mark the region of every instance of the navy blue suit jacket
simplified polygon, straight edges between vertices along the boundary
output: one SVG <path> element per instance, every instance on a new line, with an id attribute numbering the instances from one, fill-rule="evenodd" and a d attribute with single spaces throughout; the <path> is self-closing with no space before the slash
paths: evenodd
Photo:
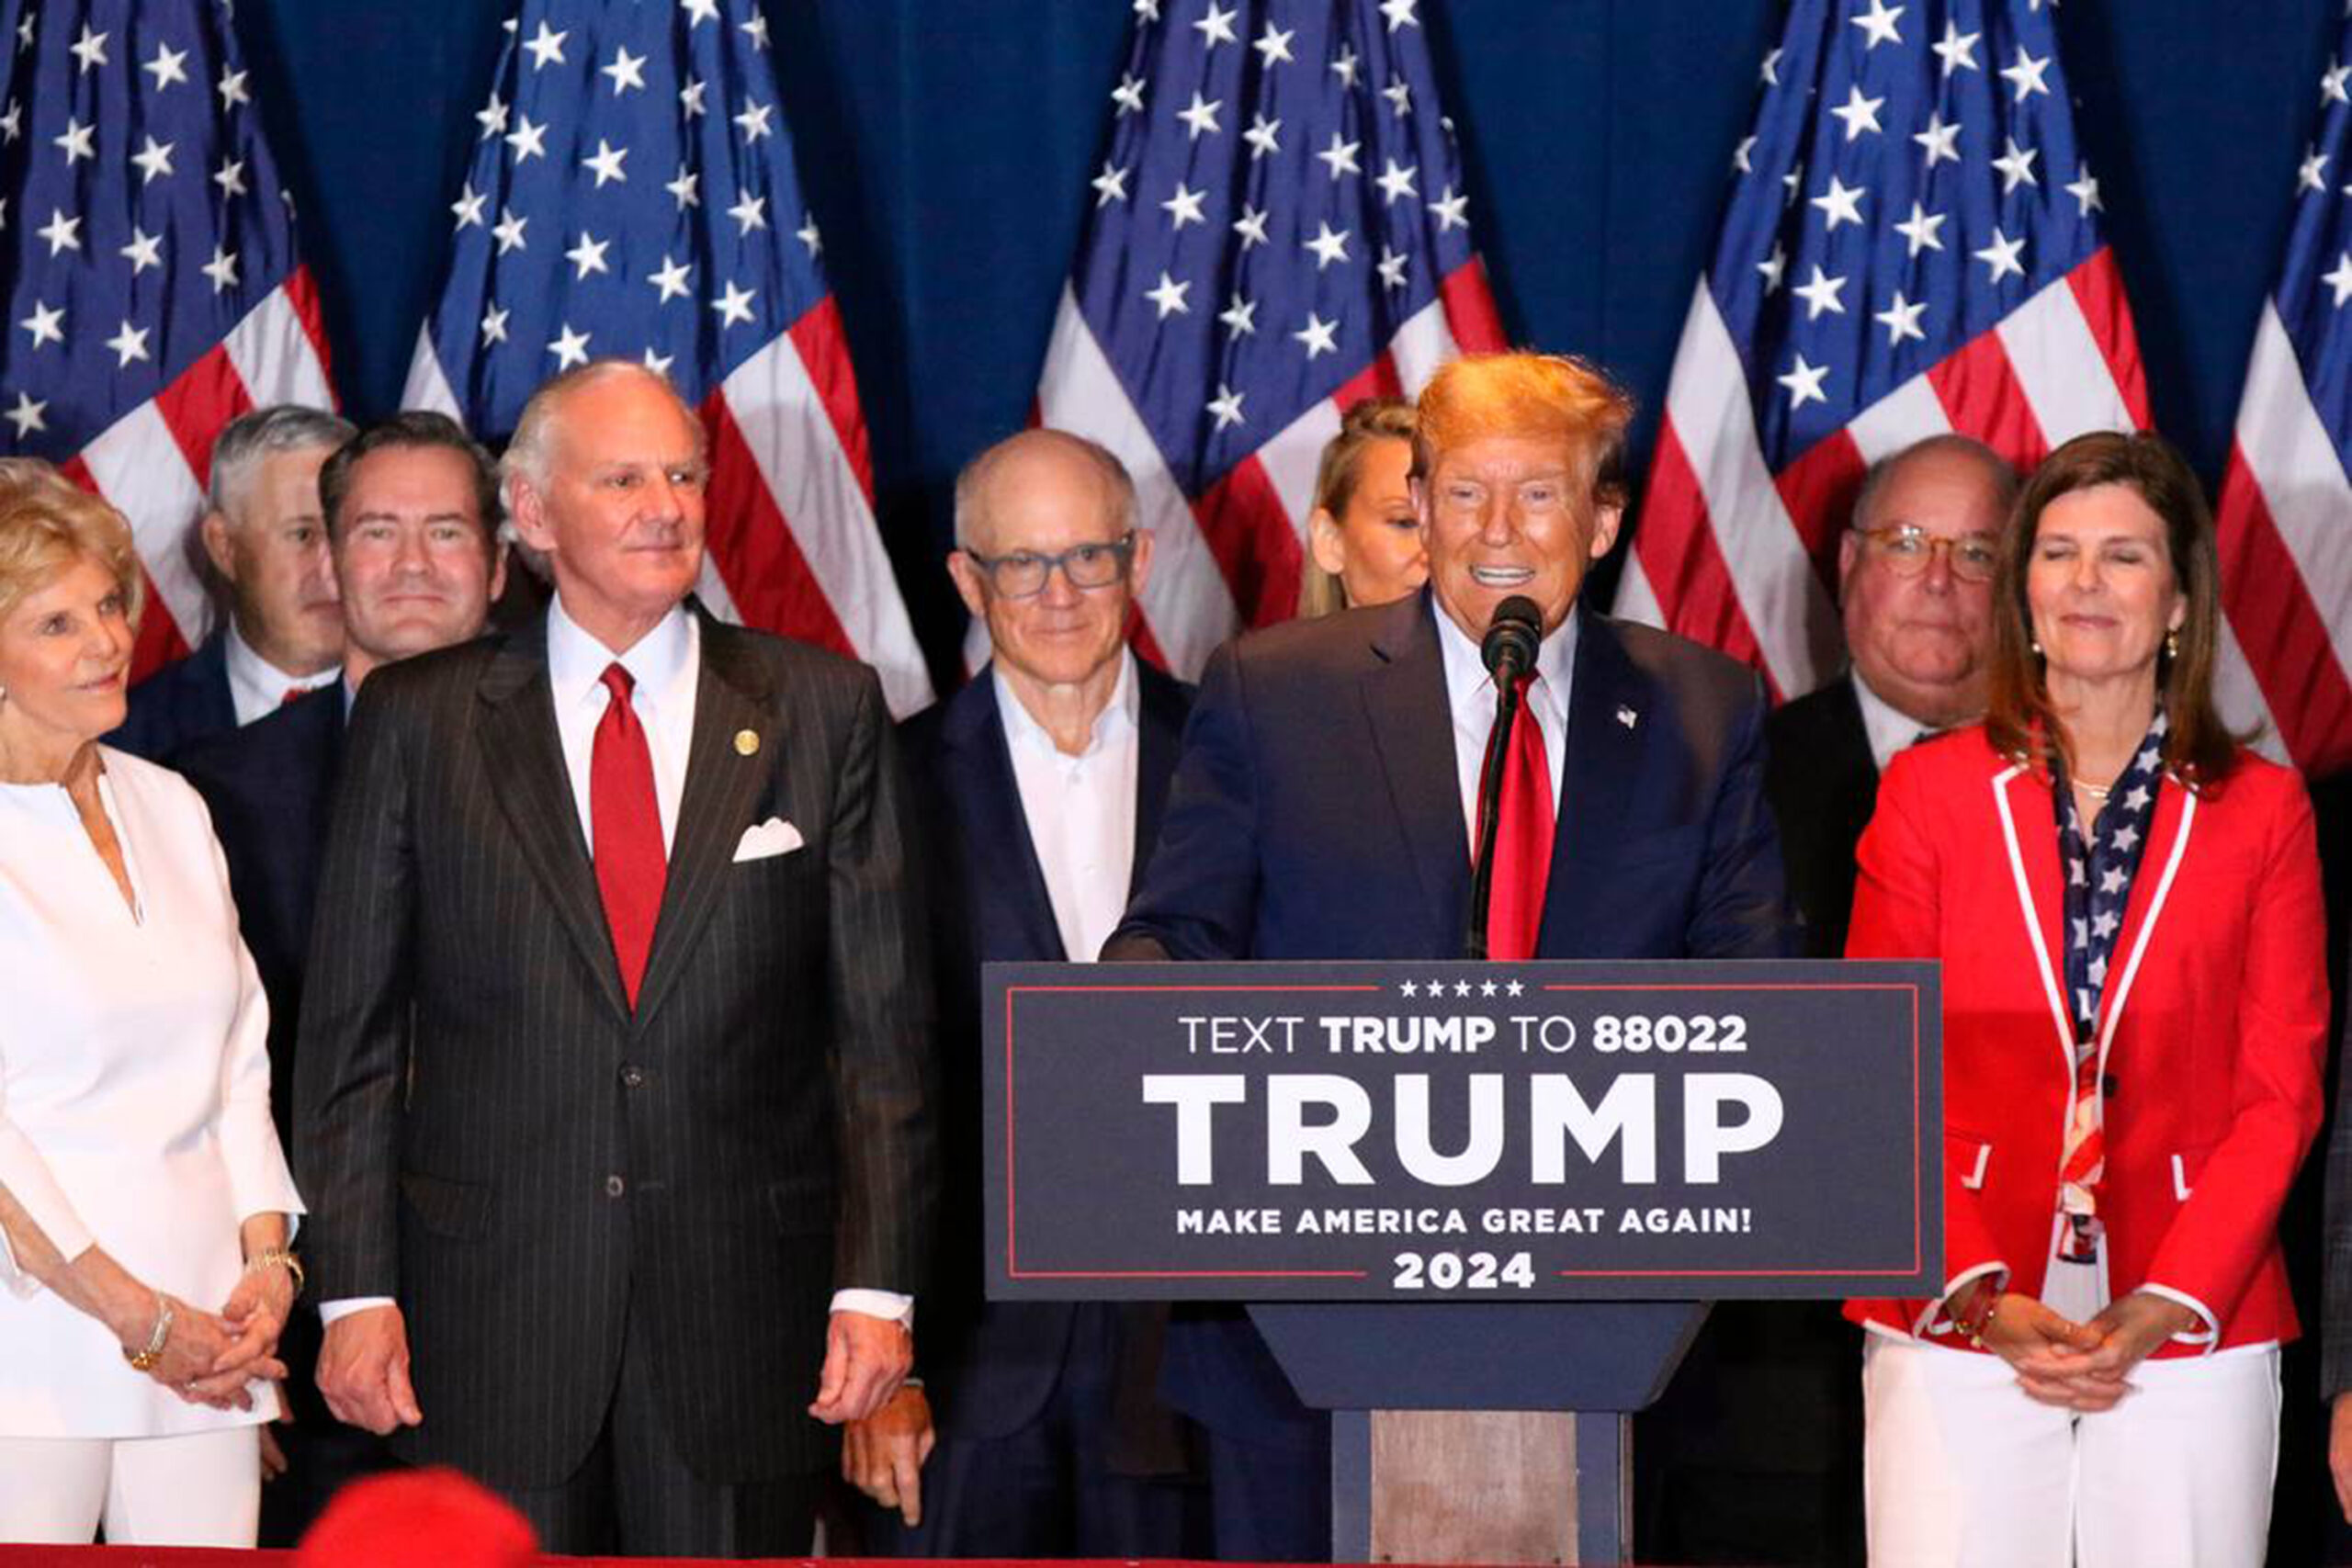
<path id="1" fill-rule="evenodd" d="M 181 749 L 206 736 L 238 728 L 226 665 L 226 634 L 217 629 L 190 654 L 155 671 L 130 690 L 126 721 L 104 739 L 107 744 L 151 761 L 171 764 Z"/>
<path id="2" fill-rule="evenodd" d="M 1431 597 L 1426 592 L 1401 602 L 1270 628 L 1220 648 L 1204 673 L 1159 841 L 1141 886 L 1104 956 L 1188 960 L 1452 959 L 1462 953 L 1471 873 L 1448 695 Z M 1662 632 L 1579 611 L 1558 828 L 1537 953 L 1546 960 L 1786 956 L 1792 942 L 1775 828 L 1763 794 L 1765 695 L 1754 674 L 1732 660 Z M 1299 1440 L 1315 1423 L 1238 1314 L 1179 1314 L 1169 1336 L 1165 1387 L 1173 1404 L 1216 1430 L 1263 1441 Z"/>
<path id="3" fill-rule="evenodd" d="M 341 768 L 346 713 L 343 686 L 339 682 L 246 726 L 197 739 L 175 755 L 172 763 L 205 797 L 226 860 L 243 938 L 253 955 L 271 1009 L 268 1045 L 272 1067 L 273 1099 L 282 1139 L 290 1139 L 288 1112 L 292 1095 L 294 1043 L 316 896 L 335 785 Z"/>
<path id="4" fill-rule="evenodd" d="M 989 1303 L 983 1298 L 979 1132 L 980 966 L 984 962 L 1068 960 L 1020 796 L 993 680 L 985 669 L 950 700 L 909 720 L 902 734 L 927 829 L 941 1055 L 943 1167 L 949 1176 L 931 1292 L 921 1307 L 920 1364 L 941 1429 L 961 1436 L 999 1438 L 1035 1419 L 1059 1376 L 1076 1307 L 1062 1303 Z M 1134 884 L 1154 840 L 1174 769 L 1192 688 L 1140 663 Z"/>

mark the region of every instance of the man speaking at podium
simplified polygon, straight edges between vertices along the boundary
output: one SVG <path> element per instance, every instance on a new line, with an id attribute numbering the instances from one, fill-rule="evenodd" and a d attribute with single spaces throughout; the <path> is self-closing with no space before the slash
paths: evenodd
<path id="1" fill-rule="evenodd" d="M 1624 497 L 1615 475 L 1631 401 L 1606 376 L 1576 358 L 1516 354 L 1464 358 L 1440 370 L 1420 397 L 1411 483 L 1430 561 L 1429 587 L 1408 600 L 1273 628 L 1224 646 L 1206 665 L 1157 848 L 1106 960 L 1444 960 L 1464 955 L 1482 770 L 1499 697 L 1487 663 L 1523 614 L 1537 647 L 1518 679 L 1521 713 L 1500 763 L 1486 949 L 1496 960 L 1779 957 L 1790 951 L 1780 856 L 1762 791 L 1764 696 L 1756 676 L 1734 661 L 1665 633 L 1577 609 L 1584 573 L 1615 541 Z M 1217 1557 L 1303 1560 L 1329 1555 L 1329 1418 L 1302 1406 L 1246 1317 L 1228 1312 L 1178 1316 L 1168 1340 L 1163 1392 L 1211 1432 Z"/>

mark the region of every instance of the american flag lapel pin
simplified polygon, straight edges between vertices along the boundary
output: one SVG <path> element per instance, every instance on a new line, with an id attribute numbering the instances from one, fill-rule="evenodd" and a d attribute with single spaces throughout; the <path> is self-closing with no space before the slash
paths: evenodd
<path id="1" fill-rule="evenodd" d="M 1638 715 L 1630 705 L 1621 705 L 1615 710 L 1615 718 L 1621 725 L 1629 729 L 1634 728 L 1638 721 Z"/>

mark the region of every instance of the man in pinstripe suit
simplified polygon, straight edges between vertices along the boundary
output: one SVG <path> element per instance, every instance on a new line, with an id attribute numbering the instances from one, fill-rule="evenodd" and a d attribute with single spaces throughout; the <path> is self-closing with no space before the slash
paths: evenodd
<path id="1" fill-rule="evenodd" d="M 558 1553 L 788 1555 L 808 1551 L 816 1473 L 830 1459 L 823 1426 L 866 1416 L 894 1391 L 911 1359 L 910 1307 L 933 1191 L 925 1083 L 930 993 L 902 878 L 903 794 L 877 679 L 863 666 L 703 617 L 685 600 L 701 567 L 706 458 L 702 430 L 663 379 L 631 364 L 600 361 L 556 378 L 526 405 L 506 460 L 509 508 L 521 539 L 548 560 L 556 595 L 544 622 L 379 671 L 358 700 L 323 877 L 297 1062 L 298 1158 L 315 1219 L 304 1228 L 327 1328 L 318 1381 L 340 1418 L 393 1434 L 402 1458 L 461 1467 L 512 1497 Z"/>

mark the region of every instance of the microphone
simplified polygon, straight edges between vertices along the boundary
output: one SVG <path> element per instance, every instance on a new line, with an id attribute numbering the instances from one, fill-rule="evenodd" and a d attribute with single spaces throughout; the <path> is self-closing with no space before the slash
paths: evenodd
<path id="1" fill-rule="evenodd" d="M 1480 648 L 1481 659 L 1498 690 L 1509 689 L 1534 665 L 1542 637 L 1541 615 L 1535 604 L 1525 595 L 1512 595 L 1498 604 Z"/>
<path id="2" fill-rule="evenodd" d="M 1497 605 L 1480 647 L 1481 660 L 1492 677 L 1498 694 L 1497 716 L 1489 736 L 1478 794 L 1471 894 L 1463 955 L 1474 961 L 1487 957 L 1487 924 L 1503 764 L 1515 722 L 1520 718 L 1518 682 L 1535 663 L 1542 638 L 1541 615 L 1536 604 L 1525 595 L 1511 595 Z"/>

